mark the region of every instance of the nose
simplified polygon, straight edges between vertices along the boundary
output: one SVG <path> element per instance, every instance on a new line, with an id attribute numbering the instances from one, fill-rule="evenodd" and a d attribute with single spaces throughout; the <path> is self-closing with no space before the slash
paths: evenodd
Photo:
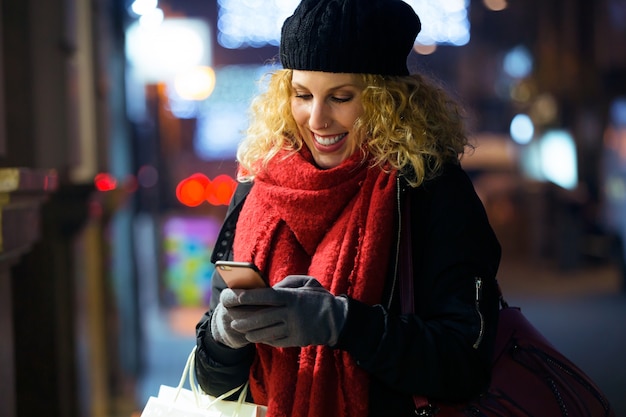
<path id="1" fill-rule="evenodd" d="M 320 130 L 326 128 L 330 123 L 329 117 L 330 119 L 329 109 L 324 101 L 317 100 L 313 100 L 311 104 L 309 118 L 309 125 L 310 129 L 315 130 Z"/>

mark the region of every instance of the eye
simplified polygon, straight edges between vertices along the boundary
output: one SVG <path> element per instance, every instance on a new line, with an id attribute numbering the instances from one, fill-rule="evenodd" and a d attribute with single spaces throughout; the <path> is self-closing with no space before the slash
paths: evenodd
<path id="1" fill-rule="evenodd" d="M 333 96 L 332 95 L 331 100 L 338 103 L 345 103 L 350 101 L 354 98 L 351 96 L 344 97 L 338 96 Z"/>
<path id="2" fill-rule="evenodd" d="M 299 99 L 304 100 L 308 100 L 312 98 L 313 97 L 311 93 L 309 91 L 301 89 L 295 88 L 293 90 L 293 97 Z"/>

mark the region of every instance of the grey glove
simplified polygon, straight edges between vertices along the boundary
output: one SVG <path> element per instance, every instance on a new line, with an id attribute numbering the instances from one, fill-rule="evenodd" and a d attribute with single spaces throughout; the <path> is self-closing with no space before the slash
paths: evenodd
<path id="1" fill-rule="evenodd" d="M 236 311 L 230 324 L 234 331 L 242 333 L 249 342 L 262 343 L 277 347 L 320 345 L 335 346 L 347 316 L 348 300 L 343 296 L 335 296 L 328 291 L 313 277 L 292 275 L 287 277 L 272 288 L 266 288 L 240 291 L 235 297 L 221 300 L 227 309 Z M 242 306 L 255 306 L 259 308 L 254 314 L 241 314 L 235 309 Z"/>
<path id="2" fill-rule="evenodd" d="M 237 294 L 232 289 L 226 288 L 220 293 L 220 302 L 216 307 L 212 313 L 210 326 L 213 339 L 225 345 L 235 349 L 240 348 L 250 343 L 244 336 L 246 335 L 231 328 L 231 324 L 233 320 L 233 311 L 239 311 L 238 317 L 243 315 L 246 311 L 251 312 L 250 308 L 242 306 L 231 308 L 225 307 L 223 303 L 224 299 L 228 300 L 237 298 Z"/>

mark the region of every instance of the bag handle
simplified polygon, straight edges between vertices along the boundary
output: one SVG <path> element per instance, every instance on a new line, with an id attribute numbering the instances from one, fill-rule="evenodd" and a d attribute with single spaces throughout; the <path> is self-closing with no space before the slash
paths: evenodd
<path id="1" fill-rule="evenodd" d="M 174 398 L 175 403 L 182 390 L 186 380 L 188 380 L 191 390 L 194 395 L 196 406 L 200 406 L 200 398 L 203 394 L 201 389 L 198 385 L 195 376 L 195 354 L 198 346 L 194 346 L 188 357 L 178 385 L 176 394 Z M 249 385 L 249 381 L 246 381 L 245 383 L 226 392 L 220 395 L 209 402 L 206 408 L 209 409 L 216 403 L 225 399 L 236 393 L 237 391 L 241 390 L 237 400 L 237 406 L 233 415 L 233 417 L 238 417 L 240 409 L 245 400 Z"/>

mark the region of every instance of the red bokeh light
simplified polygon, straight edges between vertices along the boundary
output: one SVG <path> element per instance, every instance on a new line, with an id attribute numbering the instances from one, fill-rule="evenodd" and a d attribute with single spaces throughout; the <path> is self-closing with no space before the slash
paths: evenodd
<path id="1" fill-rule="evenodd" d="M 212 180 L 200 173 L 196 173 L 180 181 L 176 189 L 176 195 L 178 200 L 183 204 L 190 207 L 197 207 L 205 201 L 213 205 L 228 205 L 231 199 L 237 184 L 233 178 L 225 174 L 219 175 Z"/>
<path id="2" fill-rule="evenodd" d="M 94 178 L 94 185 L 98 191 L 110 191 L 114 190 L 117 186 L 117 181 L 111 174 L 107 173 L 98 173 Z"/>
<path id="3" fill-rule="evenodd" d="M 211 182 L 204 174 L 197 173 L 180 181 L 176 189 L 176 195 L 178 200 L 183 204 L 192 207 L 200 205 L 204 200 L 205 187 Z"/>
<path id="4" fill-rule="evenodd" d="M 208 202 L 213 205 L 228 205 L 236 188 L 236 181 L 228 175 L 222 174 L 215 177 L 211 183 L 206 188 L 206 192 L 205 197 Z"/>

